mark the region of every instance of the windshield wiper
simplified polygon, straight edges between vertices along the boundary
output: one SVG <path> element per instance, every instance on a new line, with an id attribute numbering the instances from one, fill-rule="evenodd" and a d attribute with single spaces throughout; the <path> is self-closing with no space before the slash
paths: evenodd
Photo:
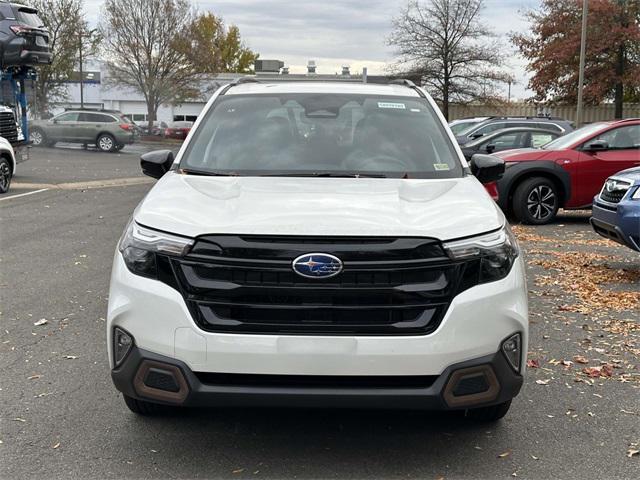
<path id="1" fill-rule="evenodd" d="M 209 171 L 189 169 L 181 169 L 182 173 L 190 175 L 211 176 L 238 176 L 238 173 L 234 172 L 229 172 Z"/>

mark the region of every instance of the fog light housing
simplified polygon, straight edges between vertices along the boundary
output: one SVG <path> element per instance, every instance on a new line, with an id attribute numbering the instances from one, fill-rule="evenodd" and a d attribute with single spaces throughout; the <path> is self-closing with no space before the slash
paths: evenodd
<path id="1" fill-rule="evenodd" d="M 117 327 L 114 330 L 113 343 L 114 341 L 114 359 L 115 367 L 118 367 L 124 360 L 130 351 L 133 345 L 133 337 L 125 331 Z"/>
<path id="2" fill-rule="evenodd" d="M 501 349 L 505 357 L 513 369 L 519 374 L 521 366 L 522 350 L 522 341 L 520 332 L 508 337 L 508 338 L 502 342 Z"/>

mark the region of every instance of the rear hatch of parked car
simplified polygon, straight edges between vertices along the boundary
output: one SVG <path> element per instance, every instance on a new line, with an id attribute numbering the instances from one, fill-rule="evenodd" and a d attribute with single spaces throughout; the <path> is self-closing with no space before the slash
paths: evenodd
<path id="1" fill-rule="evenodd" d="M 37 14 L 37 10 L 26 6 L 14 6 L 12 7 L 17 23 L 9 27 L 15 35 L 23 37 L 26 41 L 25 50 L 37 52 L 49 53 L 49 33 L 45 28 L 44 24 Z"/>

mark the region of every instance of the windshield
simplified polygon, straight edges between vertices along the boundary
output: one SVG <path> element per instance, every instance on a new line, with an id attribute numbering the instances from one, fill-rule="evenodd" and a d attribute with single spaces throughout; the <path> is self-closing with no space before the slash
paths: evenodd
<path id="1" fill-rule="evenodd" d="M 443 126 L 428 102 L 421 98 L 407 97 L 387 97 L 348 94 L 300 93 L 296 94 L 230 95 L 220 97 L 198 127 L 182 159 L 180 168 L 199 173 L 248 175 L 343 175 L 347 176 L 366 175 L 423 178 L 461 177 L 464 171 Z"/>
<path id="2" fill-rule="evenodd" d="M 472 120 L 468 121 L 464 121 L 457 123 L 451 124 L 450 127 L 454 135 L 458 135 L 462 133 L 464 130 L 468 129 L 473 126 L 474 126 L 481 122 L 477 120 Z"/>
<path id="3" fill-rule="evenodd" d="M 16 10 L 14 10 L 16 19 L 21 23 L 32 27 L 39 28 L 44 26 L 42 21 L 35 12 L 35 11 L 29 8 L 19 8 Z"/>
<path id="4" fill-rule="evenodd" d="M 590 124 L 573 131 L 546 144 L 542 148 L 546 150 L 558 150 L 565 149 L 576 143 L 587 139 L 602 129 L 605 124 L 599 123 L 593 123 L 595 124 Z"/>

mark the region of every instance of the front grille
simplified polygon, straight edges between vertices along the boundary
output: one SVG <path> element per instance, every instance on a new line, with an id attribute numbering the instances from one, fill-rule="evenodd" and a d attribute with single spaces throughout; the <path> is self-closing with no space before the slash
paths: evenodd
<path id="1" fill-rule="evenodd" d="M 607 180 L 599 196 L 602 201 L 612 204 L 616 204 L 620 202 L 632 184 L 624 182 L 618 180 L 610 187 L 609 187 L 611 180 Z"/>
<path id="2" fill-rule="evenodd" d="M 16 123 L 14 115 L 12 112 L 0 112 L 0 135 L 6 139 L 11 143 L 17 142 L 18 138 L 18 132 Z"/>
<path id="3" fill-rule="evenodd" d="M 215 332 L 350 335 L 393 335 L 428 334 L 437 328 L 455 294 L 465 287 L 465 273 L 477 274 L 477 263 L 451 262 L 437 240 L 422 238 L 374 238 L 244 237 L 220 235 L 199 238 L 189 254 L 181 258 L 166 258 L 159 262 L 160 278 L 181 291 L 196 322 L 203 330 Z M 343 261 L 344 271 L 331 278 L 305 278 L 295 273 L 291 266 L 294 259 L 309 252 L 322 252 L 335 255 Z"/>

